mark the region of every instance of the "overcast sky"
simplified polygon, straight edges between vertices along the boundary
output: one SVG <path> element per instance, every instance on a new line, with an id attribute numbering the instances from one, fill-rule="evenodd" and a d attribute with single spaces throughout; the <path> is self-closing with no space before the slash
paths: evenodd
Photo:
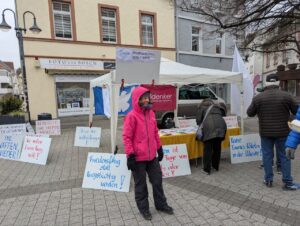
<path id="1" fill-rule="evenodd" d="M 16 70 L 19 66 L 20 68 L 19 52 L 18 45 L 18 41 L 15 34 L 15 30 L 11 29 L 10 31 L 6 32 L 4 32 L 0 30 L 0 60 L 5 61 L 13 61 L 14 63 L 15 68 Z M 0 0 L 0 16 L 2 13 L 3 9 L 8 8 L 9 8 L 15 11 L 14 0 Z M 14 20 L 13 15 L 11 12 L 7 11 L 5 13 L 5 18 L 8 24 L 14 28 Z M 2 21 L 2 15 L 0 18 L 0 24 Z"/>

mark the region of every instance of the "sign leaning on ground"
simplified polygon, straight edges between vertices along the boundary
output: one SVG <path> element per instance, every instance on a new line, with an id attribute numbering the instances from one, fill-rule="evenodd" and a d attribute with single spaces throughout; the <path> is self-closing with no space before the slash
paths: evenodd
<path id="1" fill-rule="evenodd" d="M 130 183 L 131 173 L 127 168 L 127 159 L 125 154 L 115 154 L 117 155 L 106 153 L 95 153 L 92 152 L 88 153 L 87 162 L 84 175 L 82 187 L 85 188 L 91 188 L 96 189 L 109 190 L 123 192 L 129 192 L 129 187 Z"/>
<path id="2" fill-rule="evenodd" d="M 230 136 L 230 146 L 231 162 L 232 164 L 239 163 L 262 160 L 261 142 L 260 139 L 259 134 L 247 134 L 249 135 Z"/>
<path id="3" fill-rule="evenodd" d="M 179 176 L 188 175 L 192 174 L 191 173 L 191 172 L 188 155 L 187 152 L 186 144 L 176 144 L 174 145 L 164 145 L 163 147 L 164 157 L 162 161 L 160 163 L 162 171 L 163 177 L 163 178 Z"/>
<path id="4" fill-rule="evenodd" d="M 88 128 L 90 127 L 76 127 L 76 132 L 75 137 L 74 146 L 85 147 L 94 147 L 96 148 L 100 146 L 101 130 L 101 128 L 94 127 Z"/>
<path id="5" fill-rule="evenodd" d="M 6 125 L 0 125 L 0 135 L 15 134 L 25 134 L 26 132 L 26 125 L 24 124 L 10 124 Z"/>
<path id="6" fill-rule="evenodd" d="M 19 160 L 23 142 L 24 136 L 23 134 L 8 134 L 2 135 L 1 133 L 0 138 L 0 158 L 8 159 L 13 160 Z"/>
<path id="7" fill-rule="evenodd" d="M 37 136 L 33 136 L 32 135 L 28 136 L 25 136 L 24 141 L 23 147 L 20 159 L 21 161 L 26 162 L 44 165 L 46 165 L 47 160 L 51 142 L 51 138 Z"/>
<path id="8" fill-rule="evenodd" d="M 36 121 L 36 134 L 54 135 L 59 135 L 61 134 L 60 121 L 61 120 L 39 120 L 41 121 Z"/>

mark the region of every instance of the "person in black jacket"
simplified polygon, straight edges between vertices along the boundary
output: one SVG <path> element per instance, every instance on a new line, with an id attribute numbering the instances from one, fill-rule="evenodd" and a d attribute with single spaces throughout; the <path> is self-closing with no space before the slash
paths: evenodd
<path id="1" fill-rule="evenodd" d="M 264 182 L 267 187 L 272 187 L 273 181 L 273 174 L 272 163 L 274 154 L 273 150 L 275 145 L 280 159 L 282 174 L 282 180 L 284 184 L 283 190 L 296 190 L 297 186 L 294 185 L 292 176 L 291 175 L 291 163 L 285 154 L 285 144 L 286 138 L 289 132 L 288 121 L 291 113 L 295 115 L 297 111 L 298 106 L 294 98 L 289 93 L 280 90 L 278 85 L 270 85 L 265 87 L 263 92 L 254 97 L 247 111 L 248 117 L 253 117 L 257 114 L 259 121 L 259 132 L 261 139 L 261 144 L 263 159 L 263 165 L 265 173 Z"/>
<path id="2" fill-rule="evenodd" d="M 225 137 L 227 128 L 225 121 L 222 117 L 226 115 L 224 108 L 223 110 L 219 105 L 214 103 L 211 99 L 207 98 L 200 104 L 196 118 L 197 124 L 200 125 L 203 121 L 203 137 L 202 141 L 204 142 L 203 165 L 203 170 L 209 175 L 211 171 L 211 166 L 217 171 L 219 170 L 219 166 L 221 154 L 221 144 Z M 204 121 L 203 120 L 208 109 L 212 105 L 213 105 Z"/>

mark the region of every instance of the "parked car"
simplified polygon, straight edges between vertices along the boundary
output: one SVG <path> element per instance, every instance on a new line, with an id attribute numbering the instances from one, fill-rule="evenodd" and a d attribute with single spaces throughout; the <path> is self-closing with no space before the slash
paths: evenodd
<path id="1" fill-rule="evenodd" d="M 189 85 L 184 85 L 179 88 L 178 109 L 178 117 L 192 118 L 196 118 L 197 113 L 199 104 L 201 103 L 203 99 L 210 98 L 216 103 L 220 104 L 225 113 L 227 112 L 225 101 L 221 98 L 216 95 L 207 85 L 201 84 L 187 84 Z M 168 127 L 167 124 L 174 119 L 174 111 L 156 111 L 156 116 L 157 122 L 160 127 L 164 128 Z"/>

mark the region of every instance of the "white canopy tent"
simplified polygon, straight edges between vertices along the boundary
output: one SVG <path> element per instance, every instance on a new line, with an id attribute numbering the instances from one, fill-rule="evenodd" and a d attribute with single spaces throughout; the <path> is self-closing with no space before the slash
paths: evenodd
<path id="1" fill-rule="evenodd" d="M 241 96 L 243 93 L 242 86 L 243 80 L 242 73 L 211 69 L 195 67 L 186 65 L 163 58 L 161 58 L 160 69 L 159 81 L 155 83 L 162 84 L 171 84 L 182 85 L 192 83 L 200 83 L 204 84 L 213 83 L 231 83 L 237 84 L 240 89 Z M 115 152 L 116 136 L 117 127 L 118 111 L 118 99 L 119 95 L 120 81 L 115 81 L 115 70 L 105 75 L 99 77 L 90 81 L 90 116 L 89 120 L 90 124 L 92 123 L 93 109 L 94 102 L 93 87 L 99 86 L 101 87 L 105 84 L 110 90 L 110 99 L 115 101 L 110 101 L 111 117 L 111 144 L 112 152 Z M 241 129 L 243 134 L 243 119 L 241 119 Z M 241 105 L 241 112 L 243 112 L 243 102 Z M 177 116 L 177 107 L 174 115 Z M 178 101 L 178 92 L 177 94 L 177 103 Z"/>

